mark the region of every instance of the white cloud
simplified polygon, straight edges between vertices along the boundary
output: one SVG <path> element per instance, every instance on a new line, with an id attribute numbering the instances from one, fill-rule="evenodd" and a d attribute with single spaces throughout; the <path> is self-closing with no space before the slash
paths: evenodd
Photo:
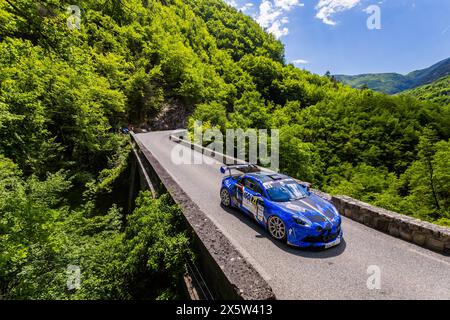
<path id="1" fill-rule="evenodd" d="M 224 2 L 230 6 L 231 6 L 243 12 L 245 12 L 252 8 L 253 8 L 254 4 L 250 2 L 246 3 L 241 6 L 236 0 L 224 0 Z"/>
<path id="2" fill-rule="evenodd" d="M 282 24 L 284 24 L 289 22 L 286 20 L 275 20 L 269 28 L 267 28 L 267 32 L 271 33 L 278 39 L 282 37 L 283 36 L 287 36 L 285 35 L 289 34 L 289 29 Z"/>
<path id="3" fill-rule="evenodd" d="M 284 9 L 282 10 L 288 11 L 295 7 L 296 6 L 303 6 L 305 5 L 298 0 L 274 0 L 274 5 L 279 8 Z"/>
<path id="4" fill-rule="evenodd" d="M 290 62 L 294 64 L 295 65 L 306 64 L 310 63 L 306 60 L 302 59 L 297 59 Z"/>
<path id="5" fill-rule="evenodd" d="M 231 6 L 236 7 L 237 7 L 237 2 L 234 0 L 224 0 L 225 3 Z"/>
<path id="6" fill-rule="evenodd" d="M 284 15 L 289 11 L 291 11 L 294 7 L 303 6 L 305 5 L 299 1 L 301 0 L 263 0 L 260 4 L 259 9 L 259 13 L 256 17 L 256 21 L 264 28 L 269 32 L 273 34 L 277 39 L 288 34 L 290 30 L 285 26 L 290 20 Z"/>
<path id="7" fill-rule="evenodd" d="M 252 8 L 253 8 L 254 4 L 252 3 L 247 3 L 243 5 L 239 10 L 242 10 L 240 11 L 244 12 Z"/>
<path id="8" fill-rule="evenodd" d="M 267 0 L 263 0 L 260 5 L 259 10 L 259 14 L 256 19 L 259 24 L 264 28 L 269 28 L 274 22 L 278 20 L 283 13 L 283 11 L 274 7 L 271 1 Z"/>
<path id="9" fill-rule="evenodd" d="M 326 24 L 331 25 L 336 25 L 336 21 L 332 20 L 332 16 L 337 13 L 345 11 L 351 9 L 357 5 L 361 0 L 320 0 L 316 7 L 317 12 L 316 17 L 321 20 Z"/>

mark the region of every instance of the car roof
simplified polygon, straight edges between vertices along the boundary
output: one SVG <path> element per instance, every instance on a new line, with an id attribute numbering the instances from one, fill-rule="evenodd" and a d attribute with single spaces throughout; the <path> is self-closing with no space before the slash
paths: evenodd
<path id="1" fill-rule="evenodd" d="M 289 176 L 277 173 L 271 172 L 258 172 L 256 173 L 249 173 L 244 176 L 246 177 L 250 177 L 254 178 L 260 182 L 263 183 L 271 181 L 277 181 L 287 179 L 291 179 Z"/>

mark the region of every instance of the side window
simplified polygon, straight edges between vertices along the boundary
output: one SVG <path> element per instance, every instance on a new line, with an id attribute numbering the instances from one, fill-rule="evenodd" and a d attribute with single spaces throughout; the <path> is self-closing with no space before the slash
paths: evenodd
<path id="1" fill-rule="evenodd" d="M 263 192 L 259 184 L 255 184 L 255 192 L 261 194 L 259 195 L 263 195 Z"/>
<path id="2" fill-rule="evenodd" d="M 259 185 L 256 181 L 247 178 L 246 180 L 245 178 L 245 187 L 252 191 L 256 193 L 258 193 L 262 194 L 262 191 Z"/>
<path id="3" fill-rule="evenodd" d="M 255 184 L 251 181 L 252 180 L 248 178 L 244 180 L 244 186 L 249 189 L 253 191 L 254 185 Z"/>

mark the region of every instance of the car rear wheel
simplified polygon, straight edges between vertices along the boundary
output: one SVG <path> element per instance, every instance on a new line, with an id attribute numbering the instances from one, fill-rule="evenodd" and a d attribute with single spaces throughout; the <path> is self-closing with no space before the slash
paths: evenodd
<path id="1" fill-rule="evenodd" d="M 229 192 L 226 188 L 222 188 L 220 194 L 221 201 L 222 205 L 226 207 L 230 207 L 231 203 L 231 198 Z"/>
<path id="2" fill-rule="evenodd" d="M 286 239 L 286 230 L 285 225 L 281 218 L 280 218 L 276 216 L 271 216 L 268 221 L 268 229 L 271 236 L 276 239 L 282 241 Z"/>

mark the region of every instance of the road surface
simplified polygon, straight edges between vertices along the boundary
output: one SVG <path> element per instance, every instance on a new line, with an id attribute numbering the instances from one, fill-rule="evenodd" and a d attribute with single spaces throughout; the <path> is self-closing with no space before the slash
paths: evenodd
<path id="1" fill-rule="evenodd" d="M 219 190 L 222 176 L 219 171 L 220 163 L 186 164 L 178 164 L 171 160 L 172 149 L 176 146 L 184 148 L 186 152 L 193 152 L 195 157 L 201 160 L 202 155 L 169 140 L 170 131 L 139 134 L 135 136 L 158 160 L 175 180 L 191 198 L 210 218 L 223 233 L 271 286 L 278 299 L 450 299 L 450 257 L 435 253 L 415 245 L 390 236 L 343 217 L 344 242 L 339 246 L 325 251 L 317 252 L 292 248 L 284 244 L 272 240 L 267 232 L 237 210 L 225 210 L 220 205 Z M 368 273 L 369 266 L 377 266 L 380 271 L 380 289 L 368 289 L 367 282 L 372 273 Z"/>

